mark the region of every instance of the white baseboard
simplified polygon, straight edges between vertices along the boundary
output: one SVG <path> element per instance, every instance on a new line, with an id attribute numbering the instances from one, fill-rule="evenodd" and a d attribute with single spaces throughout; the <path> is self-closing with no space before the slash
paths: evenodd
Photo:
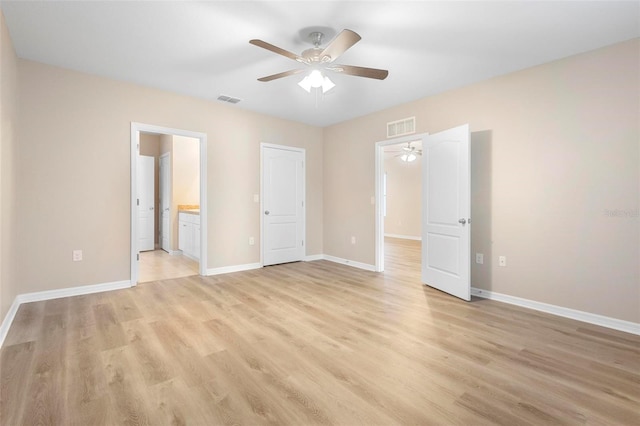
<path id="1" fill-rule="evenodd" d="M 182 255 L 183 254 L 182 250 L 170 250 L 166 252 L 172 256 Z"/>
<path id="2" fill-rule="evenodd" d="M 323 259 L 329 261 L 346 265 L 361 269 L 375 272 L 375 266 L 373 265 L 367 264 L 346 259 L 328 255 L 323 255 Z"/>
<path id="3" fill-rule="evenodd" d="M 207 269 L 207 275 L 209 276 L 229 273 L 238 272 L 262 268 L 262 263 L 252 263 L 250 264 L 245 264 L 237 265 L 222 267 Z"/>
<path id="4" fill-rule="evenodd" d="M 75 287 L 51 290 L 39 292 L 21 294 L 16 297 L 20 304 L 25 303 L 75 296 L 122 289 L 131 287 L 131 283 L 128 279 L 124 281 L 120 281 Z"/>
<path id="5" fill-rule="evenodd" d="M 20 305 L 26 303 L 49 300 L 66 297 L 76 296 L 129 288 L 132 286 L 130 280 L 121 281 L 74 287 L 68 288 L 20 294 L 15 297 L 14 301 L 0 326 L 0 348 L 5 339 L 11 324 L 14 319 Z"/>
<path id="6" fill-rule="evenodd" d="M 322 254 L 318 254 L 316 255 L 311 255 L 305 256 L 304 261 L 311 261 L 324 260 L 325 258 L 326 257 Z"/>
<path id="7" fill-rule="evenodd" d="M 13 302 L 2 323 L 0 326 L 0 347 L 1 349 L 10 327 L 14 319 L 19 307 L 21 303 L 19 302 L 17 296 Z"/>
<path id="8" fill-rule="evenodd" d="M 384 236 L 387 237 L 402 239 L 412 240 L 421 241 L 421 237 L 419 236 L 412 236 L 396 234 L 389 234 L 385 233 Z"/>
<path id="9" fill-rule="evenodd" d="M 637 335 L 640 335 L 640 324 L 632 322 L 572 309 L 508 295 L 472 287 L 471 294 L 478 297 L 485 298 L 527 308 L 560 316 L 604 327 Z"/>

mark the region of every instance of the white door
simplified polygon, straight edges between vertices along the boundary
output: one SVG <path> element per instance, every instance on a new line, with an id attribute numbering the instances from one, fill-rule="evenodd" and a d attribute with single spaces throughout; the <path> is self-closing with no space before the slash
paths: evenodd
<path id="1" fill-rule="evenodd" d="M 171 251 L 170 243 L 171 239 L 170 229 L 170 219 L 171 215 L 170 206 L 171 177 L 170 172 L 170 159 L 169 154 L 165 154 L 160 157 L 159 164 L 159 182 L 160 204 L 160 228 L 161 248 L 165 251 L 170 253 Z"/>
<path id="2" fill-rule="evenodd" d="M 263 266 L 303 260 L 305 251 L 304 244 L 305 217 L 304 212 L 304 159 L 305 155 L 303 150 L 269 147 L 262 145 L 262 150 L 263 236 Z"/>
<path id="3" fill-rule="evenodd" d="M 470 175 L 469 152 L 469 125 L 464 125 L 425 137 L 427 142 L 423 147 L 422 231 L 422 282 L 433 287 L 465 300 L 470 300 Z"/>
<path id="4" fill-rule="evenodd" d="M 138 251 L 146 251 L 154 249 L 154 229 L 155 225 L 154 210 L 154 161 L 154 157 L 146 156 L 138 156 L 137 171 L 138 203 Z"/>

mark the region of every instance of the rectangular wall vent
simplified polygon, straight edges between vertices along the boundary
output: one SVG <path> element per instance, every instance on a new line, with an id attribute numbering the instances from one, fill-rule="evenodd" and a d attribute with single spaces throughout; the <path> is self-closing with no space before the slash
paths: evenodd
<path id="1" fill-rule="evenodd" d="M 396 137 L 415 133 L 415 116 L 408 118 L 387 123 L 387 138 Z"/>
<path id="2" fill-rule="evenodd" d="M 221 95 L 216 99 L 223 102 L 225 102 L 235 104 L 241 101 L 241 99 L 236 98 L 225 95 Z"/>

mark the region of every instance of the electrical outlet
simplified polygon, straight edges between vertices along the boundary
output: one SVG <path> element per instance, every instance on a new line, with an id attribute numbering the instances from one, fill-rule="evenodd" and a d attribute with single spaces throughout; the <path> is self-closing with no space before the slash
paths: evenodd
<path id="1" fill-rule="evenodd" d="M 355 245 L 356 243 L 356 238 L 357 237 L 353 236 L 351 238 L 351 244 Z"/>
<path id="2" fill-rule="evenodd" d="M 483 264 L 483 254 L 481 253 L 476 253 L 476 258 L 475 260 L 477 264 Z"/>
<path id="3" fill-rule="evenodd" d="M 249 237 L 249 245 L 253 246 L 255 244 L 255 240 L 254 237 Z"/>
<path id="4" fill-rule="evenodd" d="M 502 267 L 506 267 L 506 256 L 499 256 L 498 262 L 499 260 L 499 266 Z"/>
<path id="5" fill-rule="evenodd" d="M 73 250 L 72 253 L 72 260 L 75 261 L 82 261 L 83 257 L 83 253 L 82 250 Z"/>

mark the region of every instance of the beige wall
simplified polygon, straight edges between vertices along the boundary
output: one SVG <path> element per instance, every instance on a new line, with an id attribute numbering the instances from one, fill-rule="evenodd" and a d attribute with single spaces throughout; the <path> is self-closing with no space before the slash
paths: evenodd
<path id="1" fill-rule="evenodd" d="M 237 107 L 183 96 L 19 59 L 19 114 L 20 142 L 16 148 L 17 192 L 22 214 L 14 220 L 16 231 L 21 237 L 14 247 L 21 293 L 116 281 L 129 279 L 130 210 L 130 125 L 132 121 L 206 133 L 208 137 L 208 251 L 207 267 L 211 268 L 259 262 L 260 205 L 253 202 L 253 194 L 259 194 L 260 143 L 265 142 L 306 148 L 307 154 L 307 255 L 322 254 L 322 129 L 245 111 Z M 71 262 L 72 249 L 84 249 L 83 262 Z M 248 236 L 256 236 L 256 245 L 248 246 Z"/>
<path id="2" fill-rule="evenodd" d="M 639 162 L 640 134 L 639 130 L 640 56 L 639 39 L 547 64 L 413 102 L 324 129 L 324 252 L 328 254 L 370 264 L 374 263 L 374 209 L 369 199 L 374 193 L 374 143 L 385 139 L 385 122 L 416 115 L 417 131 L 433 133 L 465 123 L 470 123 L 472 134 L 472 250 L 485 253 L 485 265 L 472 264 L 472 285 L 496 292 L 640 323 Z M 496 265 L 499 254 L 507 256 L 508 265 L 502 269 Z M 358 245 L 349 245 L 349 235 L 357 235 Z M 606 215 L 611 211 L 618 211 L 626 217 Z"/>
<path id="3" fill-rule="evenodd" d="M 16 196 L 15 183 L 16 165 L 14 160 L 17 141 L 16 129 L 17 111 L 17 60 L 5 22 L 4 16 L 0 11 L 0 322 L 3 320 L 17 294 L 21 293 L 18 283 L 13 277 L 15 273 L 14 262 L 14 248 L 16 237 L 14 222 L 16 218 Z"/>
<path id="4" fill-rule="evenodd" d="M 399 236 L 421 238 L 421 174 L 422 160 L 420 156 L 413 162 L 403 162 L 399 158 L 385 154 L 384 169 L 387 181 L 386 214 L 384 221 L 384 233 Z"/>

